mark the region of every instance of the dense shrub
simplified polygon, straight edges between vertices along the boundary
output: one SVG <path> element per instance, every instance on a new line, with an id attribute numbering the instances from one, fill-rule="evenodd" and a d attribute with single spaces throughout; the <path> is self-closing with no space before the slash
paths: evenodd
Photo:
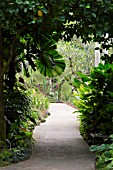
<path id="1" fill-rule="evenodd" d="M 29 147 L 30 149 L 32 142 L 32 134 L 34 127 L 36 124 L 36 118 L 38 118 L 38 116 L 34 115 L 32 108 L 32 102 L 30 94 L 27 90 L 24 91 L 18 88 L 19 89 L 14 88 L 13 92 L 6 93 L 8 92 L 4 92 L 5 111 L 5 115 L 7 131 L 7 144 L 8 148 L 13 150 L 15 148 L 19 148 L 16 150 L 20 150 L 20 154 L 21 153 L 23 149 L 23 153 L 25 149 Z"/>
<path id="2" fill-rule="evenodd" d="M 79 112 L 81 113 L 80 117 L 81 123 L 80 127 L 80 131 L 85 140 L 86 140 L 90 143 L 96 143 L 97 141 L 92 140 L 92 136 L 103 136 L 103 138 L 113 133 L 113 84 L 113 80 L 112 82 L 113 74 L 113 65 L 108 62 L 107 62 L 103 65 L 104 64 L 99 64 L 99 66 L 94 68 L 91 73 L 89 77 L 79 72 L 78 74 L 80 78 L 80 80 L 76 79 L 74 81 L 75 86 L 77 87 L 78 93 L 75 94 L 75 98 L 74 102 L 77 107 L 79 108 Z M 101 143 L 102 141 L 103 140 L 99 141 Z"/>
<path id="3" fill-rule="evenodd" d="M 13 162 L 17 162 L 29 158 L 32 152 L 33 140 L 33 136 L 32 138 L 34 128 L 39 122 L 39 118 L 41 110 L 47 109 L 49 105 L 49 103 L 46 97 L 36 89 L 31 86 L 31 87 L 25 89 L 23 84 L 21 87 L 19 83 L 17 87 L 18 88 L 14 87 L 13 92 L 12 91 L 4 90 L 4 97 L 5 109 L 4 107 L 7 132 L 7 150 L 1 150 L 0 157 L 0 164 L 1 166 L 6 165 Z"/>

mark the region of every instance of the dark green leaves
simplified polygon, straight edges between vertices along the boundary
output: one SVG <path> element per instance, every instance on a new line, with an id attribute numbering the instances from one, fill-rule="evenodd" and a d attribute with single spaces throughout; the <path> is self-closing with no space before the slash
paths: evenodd
<path id="1" fill-rule="evenodd" d="M 74 78 L 74 80 L 73 85 L 77 88 L 79 88 L 81 84 L 81 82 L 76 78 Z"/>
<path id="2" fill-rule="evenodd" d="M 82 81 L 86 82 L 90 80 L 90 78 L 86 75 L 81 72 L 77 72 L 77 74 L 82 80 Z"/>
<path id="3" fill-rule="evenodd" d="M 65 21 L 65 16 L 59 16 L 58 19 L 60 21 Z"/>
<path id="4" fill-rule="evenodd" d="M 74 84 L 77 88 L 80 98 L 78 98 L 78 102 L 77 103 L 75 98 L 75 101 L 77 106 L 82 114 L 80 118 L 81 122 L 81 124 L 80 131 L 84 138 L 86 140 L 91 143 L 91 141 L 96 143 L 101 142 L 99 143 L 104 142 L 104 137 L 104 136 L 108 136 L 113 133 L 113 125 L 112 127 L 113 121 L 112 123 L 113 117 L 113 87 L 113 80 L 112 82 L 113 74 L 112 65 L 109 61 L 104 64 L 99 64 L 99 66 L 94 68 L 89 76 L 84 76 L 84 74 L 78 73 L 79 79 L 80 80 L 74 79 Z M 95 134 L 95 137 L 97 134 L 96 138 L 91 140 L 91 134 Z M 101 145 L 100 150 L 103 150 L 105 145 Z M 98 141 L 98 136 L 100 133 L 103 137 L 99 137 L 100 141 Z M 92 146 L 92 150 L 98 150 L 98 148 L 94 146 L 94 149 Z M 111 57 L 110 55 L 109 58 Z"/>
<path id="5" fill-rule="evenodd" d="M 98 170 L 103 169 L 108 170 L 113 168 L 113 143 L 109 144 L 101 144 L 100 146 L 96 145 L 92 145 L 90 148 L 90 151 L 94 151 L 95 152 L 96 150 L 96 169 Z"/>
<path id="6" fill-rule="evenodd" d="M 92 15 L 95 19 L 96 18 L 96 14 L 94 13 L 92 13 Z"/>
<path id="7" fill-rule="evenodd" d="M 64 59 L 63 61 L 61 54 L 60 56 L 56 50 L 50 50 L 52 51 L 47 51 L 43 53 L 40 54 L 42 55 L 40 55 L 38 60 L 36 62 L 38 70 L 39 68 L 40 73 L 46 76 L 51 77 L 62 74 L 62 72 L 63 72 L 65 68 L 65 64 Z"/>
<path id="8" fill-rule="evenodd" d="M 41 11 L 46 14 L 48 13 L 48 10 L 44 7 L 40 9 L 42 10 Z"/>
<path id="9" fill-rule="evenodd" d="M 85 7 L 85 8 L 90 9 L 90 4 L 87 4 Z"/>
<path id="10" fill-rule="evenodd" d="M 28 1 L 23 2 L 24 4 L 29 5 L 30 2 Z"/>

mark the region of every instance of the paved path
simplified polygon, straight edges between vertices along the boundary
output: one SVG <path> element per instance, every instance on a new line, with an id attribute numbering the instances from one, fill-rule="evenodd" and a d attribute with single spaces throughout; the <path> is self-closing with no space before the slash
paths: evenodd
<path id="1" fill-rule="evenodd" d="M 65 104 L 58 103 L 60 104 L 51 104 L 50 109 L 51 116 L 48 117 L 46 123 L 42 124 L 41 125 L 36 127 L 34 131 L 34 137 L 36 141 L 35 140 L 34 152 L 32 156 L 29 160 L 10 166 L 4 168 L 0 168 L 2 170 L 94 170 L 94 164 L 95 156 L 93 153 L 89 152 L 89 148 L 87 145 L 80 136 L 78 126 L 79 128 L 79 122 L 76 116 L 76 114 L 72 114 L 73 110 L 75 109 Z"/>

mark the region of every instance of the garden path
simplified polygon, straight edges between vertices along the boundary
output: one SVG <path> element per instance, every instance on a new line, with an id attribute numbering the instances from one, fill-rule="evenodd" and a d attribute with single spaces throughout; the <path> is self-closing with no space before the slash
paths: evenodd
<path id="1" fill-rule="evenodd" d="M 5 168 L 0 168 L 2 170 L 94 170 L 95 154 L 90 152 L 88 146 L 83 140 L 79 133 L 79 121 L 77 117 L 77 114 L 72 114 L 72 113 L 75 109 L 65 104 L 59 103 L 55 103 L 50 105 L 50 109 L 49 110 L 51 114 L 52 115 L 47 118 L 46 122 L 35 128 L 34 133 L 35 144 L 34 147 L 34 152 L 32 156 L 29 160 L 22 162 L 20 162 L 11 166 L 3 167 Z"/>

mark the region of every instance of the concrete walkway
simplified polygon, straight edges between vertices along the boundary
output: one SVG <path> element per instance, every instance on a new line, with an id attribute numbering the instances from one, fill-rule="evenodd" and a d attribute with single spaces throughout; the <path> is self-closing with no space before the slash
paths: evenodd
<path id="1" fill-rule="evenodd" d="M 94 170 L 95 155 L 93 153 L 89 152 L 89 148 L 88 146 L 83 140 L 79 133 L 79 122 L 77 118 L 76 114 L 72 114 L 72 113 L 75 109 L 65 104 L 60 103 L 58 104 L 51 104 L 50 109 L 51 116 L 48 117 L 46 123 L 42 124 L 41 125 L 36 127 L 34 131 L 35 144 L 34 148 L 34 152 L 32 156 L 29 160 L 15 164 L 11 166 L 0 168 L 2 170 Z"/>

